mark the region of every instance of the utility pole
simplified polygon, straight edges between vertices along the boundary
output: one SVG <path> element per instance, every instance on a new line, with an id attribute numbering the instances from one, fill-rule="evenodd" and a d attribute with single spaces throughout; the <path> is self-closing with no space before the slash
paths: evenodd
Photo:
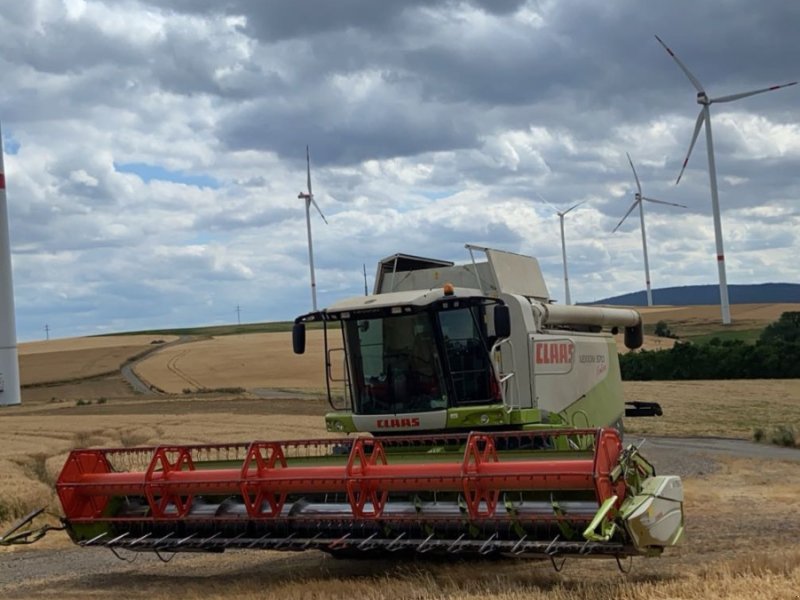
<path id="1" fill-rule="evenodd" d="M 236 310 L 237 316 L 237 322 L 240 326 L 241 322 L 240 314 L 241 312 L 240 305 L 237 304 Z"/>
<path id="2" fill-rule="evenodd" d="M 365 263 L 362 264 L 363 268 L 364 286 L 364 294 L 365 296 L 369 295 L 368 293 L 367 280 L 366 267 Z"/>
<path id="3" fill-rule="evenodd" d="M 46 340 L 49 341 L 49 330 L 50 332 L 49 324 L 45 324 L 45 327 L 44 327 L 46 334 Z"/>

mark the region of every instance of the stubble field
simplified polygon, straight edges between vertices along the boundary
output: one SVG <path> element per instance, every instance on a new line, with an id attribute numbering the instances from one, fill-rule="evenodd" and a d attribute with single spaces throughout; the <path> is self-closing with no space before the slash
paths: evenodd
<path id="1" fill-rule="evenodd" d="M 554 573 L 549 562 L 509 560 L 447 564 L 421 558 L 404 562 L 335 560 L 321 553 L 281 554 L 272 552 L 179 556 L 166 565 L 147 555 L 132 563 L 118 562 L 108 551 L 75 549 L 61 533 L 53 534 L 37 548 L 0 549 L 0 596 L 7 598 L 208 598 L 212 599 L 299 598 L 545 598 L 555 600 L 591 598 L 758 598 L 798 599 L 800 587 L 800 452 L 735 442 L 736 453 L 695 439 L 665 440 L 657 436 L 715 436 L 748 440 L 754 428 L 800 422 L 800 380 L 709 382 L 626 382 L 626 399 L 660 401 L 666 414 L 658 419 L 627 420 L 627 432 L 647 439 L 642 452 L 654 461 L 660 472 L 681 474 L 686 486 L 687 540 L 658 559 L 634 559 L 632 574 L 621 575 L 613 561 L 569 561 L 561 574 Z M 232 337 L 220 346 L 203 340 L 165 349 L 145 361 L 166 364 L 178 354 L 177 369 L 187 373 L 187 364 L 204 364 L 188 376 L 207 376 L 214 364 L 226 364 L 197 388 L 243 387 L 249 391 L 238 394 L 183 394 L 190 385 L 168 368 L 162 368 L 178 395 L 141 396 L 131 393 L 119 377 L 40 388 L 25 389 L 23 406 L 0 411 L 0 522 L 7 524 L 16 515 L 41 504 L 59 512 L 52 485 L 69 449 L 81 446 L 125 446 L 325 436 L 322 420 L 327 405 L 321 398 L 259 397 L 253 389 L 319 389 L 324 386 L 320 332 L 309 332 L 309 354 L 294 357 L 288 333 Z M 48 373 L 66 373 L 68 358 L 59 366 L 57 351 L 43 351 Z M 206 348 L 190 360 L 178 351 L 194 347 Z M 231 375 L 228 369 L 237 364 L 250 376 Z M 136 370 L 146 377 L 156 377 L 140 362 Z M 86 401 L 78 407 L 75 395 Z"/>

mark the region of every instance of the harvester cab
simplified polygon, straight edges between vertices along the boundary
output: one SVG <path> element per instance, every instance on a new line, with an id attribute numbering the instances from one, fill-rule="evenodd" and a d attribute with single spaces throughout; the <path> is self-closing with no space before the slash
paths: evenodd
<path id="1" fill-rule="evenodd" d="M 486 262 L 474 261 L 474 247 L 468 247 L 473 258 L 467 266 L 399 254 L 380 262 L 373 295 L 347 300 L 297 319 L 293 336 L 295 351 L 304 351 L 306 323 L 323 323 L 331 413 L 326 416 L 329 438 L 149 448 L 82 449 L 71 452 L 56 484 L 67 532 L 81 546 L 162 553 L 189 551 L 219 552 L 231 548 L 290 550 L 318 549 L 335 554 L 374 556 L 378 553 L 507 554 L 548 558 L 554 563 L 568 557 L 657 555 L 680 539 L 683 532 L 683 493 L 679 477 L 659 476 L 634 446 L 623 447 L 620 431 L 624 405 L 613 331 L 624 328 L 629 347 L 641 345 L 641 319 L 635 310 L 561 306 L 552 302 L 535 259 L 485 248 Z M 331 389 L 337 381 L 344 385 L 340 398 Z M 341 340 L 341 348 L 329 345 L 334 337 Z M 334 368 L 334 354 L 343 360 Z"/>
<path id="2" fill-rule="evenodd" d="M 565 306 L 552 303 L 536 258 L 468 245 L 473 261 L 465 265 L 399 254 L 380 261 L 373 295 L 343 300 L 326 309 L 297 318 L 295 328 L 296 351 L 304 348 L 305 323 L 323 322 L 329 400 L 334 411 L 325 418 L 330 432 L 368 432 L 378 436 L 394 432 L 442 432 L 530 430 L 563 427 L 621 427 L 625 410 L 615 342 L 611 332 L 624 327 L 627 342 L 632 349 L 641 345 L 641 318 L 635 310 Z M 486 262 L 475 262 L 474 251 L 485 251 Z M 344 355 L 343 363 L 334 368 L 334 357 Z M 333 347 L 338 336 L 342 346 Z"/>

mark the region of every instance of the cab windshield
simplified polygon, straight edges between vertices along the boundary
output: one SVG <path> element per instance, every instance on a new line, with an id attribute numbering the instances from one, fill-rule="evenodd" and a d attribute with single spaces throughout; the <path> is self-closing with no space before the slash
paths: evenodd
<path id="1" fill-rule="evenodd" d="M 434 338 L 430 315 L 426 313 L 347 321 L 344 325 L 349 358 L 353 375 L 352 383 L 356 414 L 379 414 L 432 411 L 447 408 L 447 398 L 443 385 L 441 364 Z"/>
<path id="2" fill-rule="evenodd" d="M 494 377 L 479 317 L 482 312 L 479 307 L 463 307 L 453 310 L 350 320 L 343 323 L 351 374 L 351 384 L 355 414 L 396 414 L 440 410 L 453 406 L 497 401 L 492 384 Z"/>

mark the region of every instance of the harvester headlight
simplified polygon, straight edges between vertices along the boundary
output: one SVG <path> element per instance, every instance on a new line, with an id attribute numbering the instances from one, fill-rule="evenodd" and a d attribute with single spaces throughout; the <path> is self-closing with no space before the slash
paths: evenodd
<path id="1" fill-rule="evenodd" d="M 342 432 L 344 429 L 343 423 L 340 421 L 335 421 L 334 424 L 334 429 L 339 432 Z"/>
<path id="2" fill-rule="evenodd" d="M 484 413 L 480 417 L 480 423 L 484 425 L 486 425 L 488 424 L 490 420 L 489 415 Z"/>

